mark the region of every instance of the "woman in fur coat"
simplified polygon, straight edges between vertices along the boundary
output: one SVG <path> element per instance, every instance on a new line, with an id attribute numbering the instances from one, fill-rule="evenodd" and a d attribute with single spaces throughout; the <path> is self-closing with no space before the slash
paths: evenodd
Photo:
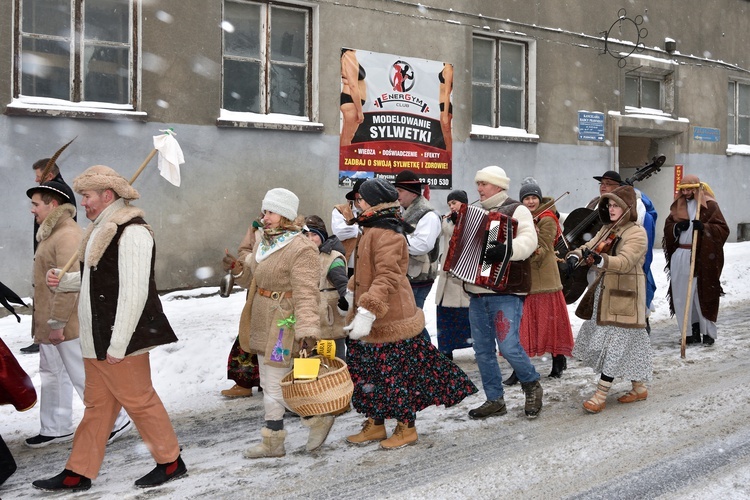
<path id="1" fill-rule="evenodd" d="M 301 233 L 301 228 L 292 222 L 297 216 L 299 200 L 295 194 L 283 188 L 275 188 L 267 192 L 262 203 L 262 237 L 254 243 L 253 251 L 234 263 L 233 274 L 237 284 L 248 289 L 248 297 L 240 318 L 239 339 L 242 351 L 257 355 L 265 414 L 265 424 L 261 430 L 261 442 L 245 451 L 245 458 L 279 457 L 285 455 L 284 443 L 286 435 L 283 419 L 287 407 L 282 395 L 281 380 L 292 368 L 292 360 L 303 343 L 310 342 L 309 349 L 314 346 L 312 339 L 320 338 L 318 282 L 319 278 L 318 248 Z M 311 452 L 323 444 L 332 426 L 334 417 L 328 415 L 303 418 L 301 423 L 310 428 L 306 449 Z"/>
<path id="2" fill-rule="evenodd" d="M 601 374 L 595 394 L 582 405 L 589 413 L 598 413 L 605 409 L 607 394 L 615 377 L 626 377 L 632 381 L 632 390 L 617 399 L 621 404 L 645 400 L 649 396 L 644 383 L 652 378 L 652 350 L 645 326 L 645 278 L 643 267 L 647 246 L 647 236 L 643 227 L 637 225 L 636 196 L 634 189 L 626 184 L 602 196 L 598 208 L 600 218 L 604 225 L 594 238 L 568 255 L 567 260 L 569 268 L 574 268 L 581 260 L 595 267 L 597 276 L 582 298 L 575 314 L 585 320 L 578 334 L 573 351 L 574 356 Z M 610 236 L 610 248 L 597 251 L 597 245 Z"/>
<path id="3" fill-rule="evenodd" d="M 354 387 L 352 402 L 354 408 L 368 417 L 360 433 L 347 437 L 348 443 L 359 444 L 378 441 L 383 449 L 393 449 L 416 443 L 418 438 L 415 426 L 416 412 L 432 405 L 452 406 L 478 390 L 465 373 L 444 356 L 421 334 L 425 323 L 423 311 L 417 307 L 406 273 L 409 258 L 405 234 L 414 229 L 401 218 L 396 188 L 382 179 L 368 179 L 359 189 L 361 214 L 356 220 L 363 232 L 355 249 L 355 271 L 348 288 L 353 291 L 353 307 L 349 308 L 347 329 L 349 333 L 348 350 L 349 367 Z M 385 419 L 396 419 L 397 424 L 392 436 L 386 439 Z"/>

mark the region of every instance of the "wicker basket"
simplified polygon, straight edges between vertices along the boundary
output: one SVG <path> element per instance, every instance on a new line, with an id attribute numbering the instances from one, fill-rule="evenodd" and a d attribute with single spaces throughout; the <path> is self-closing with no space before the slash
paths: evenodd
<path id="1" fill-rule="evenodd" d="M 283 377 L 280 383 L 284 399 L 291 410 L 302 416 L 310 416 L 328 414 L 344 409 L 349 405 L 353 391 L 353 384 L 346 363 L 340 358 L 331 359 L 323 358 L 320 372 L 317 379 L 309 380 L 294 380 L 292 371 Z"/>

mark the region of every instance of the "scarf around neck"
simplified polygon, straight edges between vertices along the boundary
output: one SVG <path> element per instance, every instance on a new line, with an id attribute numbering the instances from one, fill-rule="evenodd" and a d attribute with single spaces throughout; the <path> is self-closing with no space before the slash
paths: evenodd
<path id="1" fill-rule="evenodd" d="M 281 249 L 287 245 L 297 236 L 301 234 L 301 232 L 296 230 L 292 231 L 288 230 L 264 230 L 263 237 L 260 242 L 255 258 L 257 263 L 259 263 L 275 252 Z"/>

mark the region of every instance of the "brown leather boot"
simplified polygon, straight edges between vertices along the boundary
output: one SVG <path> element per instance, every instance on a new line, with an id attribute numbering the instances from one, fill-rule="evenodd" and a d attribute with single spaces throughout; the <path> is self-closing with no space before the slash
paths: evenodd
<path id="1" fill-rule="evenodd" d="M 384 424 L 376 425 L 372 418 L 369 418 L 363 423 L 361 432 L 360 433 L 346 437 L 346 441 L 353 444 L 363 444 L 375 441 L 380 441 L 386 439 L 387 436 Z"/>
<path id="2" fill-rule="evenodd" d="M 648 396 L 648 391 L 643 382 L 631 381 L 632 385 L 632 390 L 620 397 L 616 400 L 620 403 L 629 403 L 646 400 Z"/>
<path id="3" fill-rule="evenodd" d="M 597 385 L 597 390 L 591 398 L 583 403 L 583 407 L 587 412 L 596 414 L 604 410 L 606 406 L 606 400 L 607 394 L 612 385 L 612 382 L 607 382 L 600 379 Z"/>
<path id="4" fill-rule="evenodd" d="M 418 437 L 415 427 L 408 427 L 408 424 L 404 422 L 398 422 L 396 427 L 391 437 L 380 442 L 381 449 L 396 449 L 417 443 Z"/>
<path id="5" fill-rule="evenodd" d="M 252 396 L 252 388 L 244 388 L 236 384 L 232 388 L 221 391 L 221 394 L 226 397 L 234 398 L 239 397 L 248 397 Z"/>

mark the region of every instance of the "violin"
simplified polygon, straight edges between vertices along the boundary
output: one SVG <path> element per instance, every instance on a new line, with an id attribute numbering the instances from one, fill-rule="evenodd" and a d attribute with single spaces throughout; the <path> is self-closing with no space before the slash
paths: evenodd
<path id="1" fill-rule="evenodd" d="M 565 220 L 563 226 L 563 236 L 556 245 L 555 249 L 559 257 L 559 271 L 566 303 L 571 304 L 578 300 L 588 286 L 586 267 L 580 266 L 574 273 L 569 275 L 564 260 L 565 255 L 570 251 L 581 246 L 591 239 L 602 226 L 597 210 L 593 210 L 581 207 L 572 211 Z M 632 186 L 635 182 L 644 180 L 659 172 L 666 159 L 665 155 L 653 156 L 651 163 L 637 170 L 634 175 L 624 180 L 625 183 Z"/>
<path id="2" fill-rule="evenodd" d="M 619 242 L 621 238 L 617 235 L 615 231 L 612 231 L 596 245 L 594 251 L 590 251 L 584 252 L 586 254 L 584 260 L 587 266 L 590 266 L 594 264 L 593 254 L 595 253 L 599 255 L 607 253 L 608 254 L 615 245 Z"/>

